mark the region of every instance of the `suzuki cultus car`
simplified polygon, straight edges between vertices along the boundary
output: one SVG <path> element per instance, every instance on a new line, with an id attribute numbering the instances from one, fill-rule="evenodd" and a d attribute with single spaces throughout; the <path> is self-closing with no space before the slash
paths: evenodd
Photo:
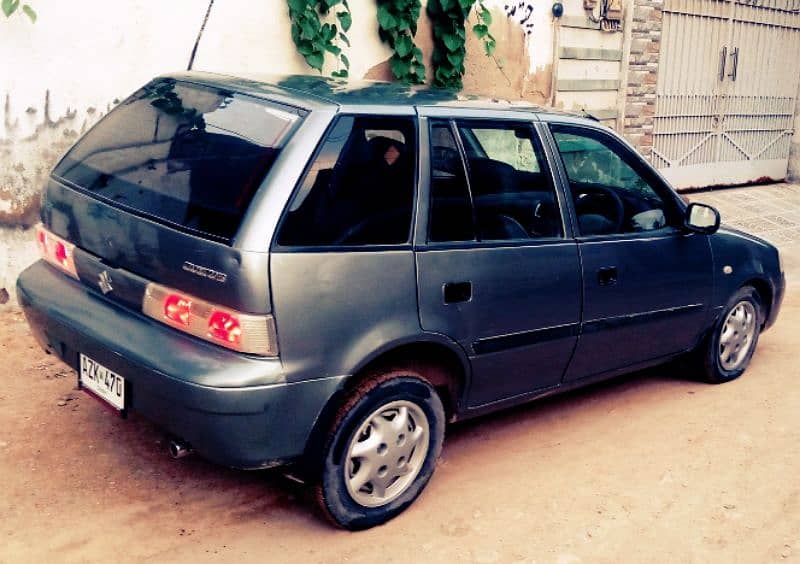
<path id="1" fill-rule="evenodd" d="M 38 238 L 42 259 L 18 277 L 18 296 L 32 330 L 43 347 L 77 370 L 80 386 L 122 414 L 133 411 L 159 424 L 171 437 L 175 457 L 193 450 L 218 464 L 249 470 L 287 464 L 313 486 L 322 512 L 342 528 L 362 529 L 384 522 L 409 507 L 430 480 L 442 447 L 446 424 L 670 360 L 685 359 L 686 375 L 717 384 L 738 378 L 748 366 L 761 332 L 776 320 L 785 281 L 777 249 L 758 238 L 720 226 L 720 215 L 708 205 L 684 203 L 663 178 L 620 137 L 594 120 L 515 103 L 462 99 L 445 92 L 377 83 L 349 83 L 299 76 L 260 81 L 199 72 L 158 77 L 115 108 L 75 144 L 48 178 Z"/>

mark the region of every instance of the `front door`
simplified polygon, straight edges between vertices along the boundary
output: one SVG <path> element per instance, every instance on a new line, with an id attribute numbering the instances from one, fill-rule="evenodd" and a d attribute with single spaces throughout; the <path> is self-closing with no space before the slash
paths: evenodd
<path id="1" fill-rule="evenodd" d="M 560 384 L 576 342 L 580 317 L 580 273 L 576 241 L 565 237 L 562 209 L 537 136 L 530 121 L 449 119 L 421 119 L 422 142 L 430 146 L 430 170 L 422 169 L 422 184 L 429 180 L 428 221 L 424 223 L 426 236 L 416 251 L 420 321 L 424 330 L 444 334 L 457 341 L 469 354 L 473 373 L 467 401 L 471 408 Z"/>
<path id="2" fill-rule="evenodd" d="M 569 381 L 627 369 L 686 350 L 694 343 L 705 326 L 712 286 L 712 259 L 708 236 L 686 232 L 682 229 L 683 213 L 676 197 L 638 156 L 613 136 L 596 128 L 553 124 L 550 128 L 561 159 L 577 224 L 579 253 L 582 261 L 584 306 L 581 332 L 575 354 L 564 380 Z"/>

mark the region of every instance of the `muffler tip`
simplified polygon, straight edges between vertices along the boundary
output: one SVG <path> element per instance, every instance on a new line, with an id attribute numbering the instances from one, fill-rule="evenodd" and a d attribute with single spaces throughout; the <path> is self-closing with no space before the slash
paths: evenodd
<path id="1" fill-rule="evenodd" d="M 193 450 L 188 444 L 180 440 L 176 439 L 171 439 L 168 443 L 168 452 L 170 457 L 174 459 L 179 459 L 192 454 Z"/>

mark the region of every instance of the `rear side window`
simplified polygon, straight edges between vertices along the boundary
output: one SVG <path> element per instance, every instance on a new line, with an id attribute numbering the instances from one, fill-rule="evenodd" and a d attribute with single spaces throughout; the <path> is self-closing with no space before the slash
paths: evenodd
<path id="1" fill-rule="evenodd" d="M 480 240 L 478 241 L 523 241 L 532 239 L 561 237 L 563 233 L 561 216 L 554 188 L 538 138 L 530 124 L 502 121 L 457 120 L 455 124 L 464 154 L 463 161 L 449 121 L 431 121 L 431 206 L 429 240 L 435 242 Z"/>
<path id="2" fill-rule="evenodd" d="M 278 244 L 282 246 L 312 246 L 321 247 L 344 246 L 390 245 L 407 243 L 410 237 L 414 198 L 415 156 L 415 124 L 411 118 L 360 116 L 342 116 L 334 124 L 304 178 L 289 208 L 278 236 Z"/>
<path id="3" fill-rule="evenodd" d="M 285 143 L 301 121 L 302 111 L 291 107 L 259 100 L 221 89 L 162 79 L 147 85 L 117 107 L 74 146 L 54 170 L 54 175 L 113 204 L 155 219 L 222 240 L 231 240 L 254 194 Z"/>

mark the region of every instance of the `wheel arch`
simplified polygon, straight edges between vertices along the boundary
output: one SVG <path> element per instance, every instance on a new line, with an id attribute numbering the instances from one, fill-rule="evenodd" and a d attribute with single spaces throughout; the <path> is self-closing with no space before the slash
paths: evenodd
<path id="1" fill-rule="evenodd" d="M 764 308 L 763 314 L 762 325 L 769 319 L 771 311 L 773 296 L 774 292 L 772 287 L 766 279 L 759 277 L 754 277 L 749 279 L 740 286 L 740 288 L 749 286 L 754 288 L 762 303 L 762 307 Z"/>
<path id="2" fill-rule="evenodd" d="M 328 428 L 333 420 L 338 409 L 349 393 L 363 381 L 389 369 L 407 368 L 420 373 L 437 390 L 443 403 L 448 420 L 455 420 L 463 407 L 470 380 L 470 364 L 465 352 L 459 345 L 445 336 L 433 333 L 428 333 L 403 339 L 399 339 L 378 348 L 364 358 L 353 370 L 351 375 L 345 379 L 338 389 L 328 400 L 317 418 L 307 442 L 300 470 L 305 476 L 316 471 L 318 459 Z"/>

